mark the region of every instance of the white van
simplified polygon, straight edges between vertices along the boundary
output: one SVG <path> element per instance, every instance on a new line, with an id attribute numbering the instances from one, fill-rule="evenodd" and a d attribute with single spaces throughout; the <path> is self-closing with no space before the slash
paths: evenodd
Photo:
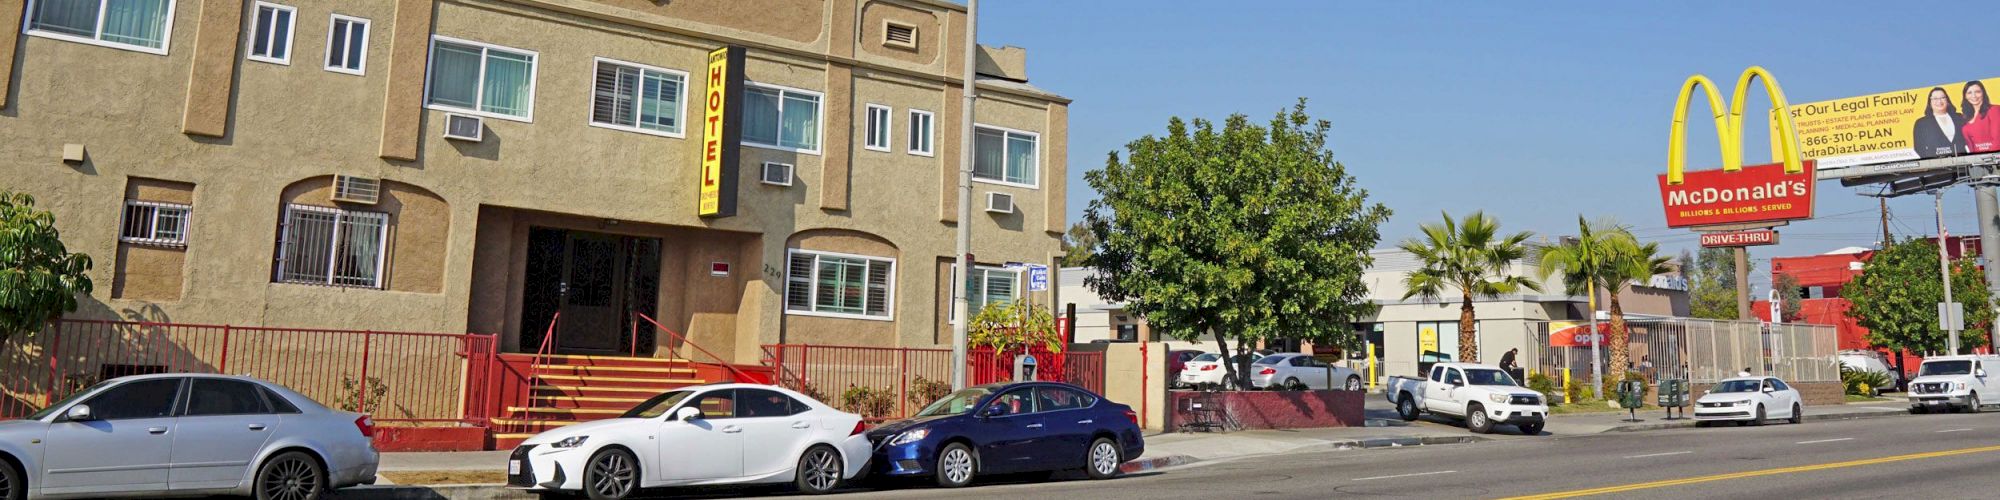
<path id="1" fill-rule="evenodd" d="M 1926 358 L 1920 366 L 1918 376 L 1909 382 L 1908 393 L 1911 414 L 1920 414 L 1932 411 L 1955 410 L 1978 412 L 1986 405 L 2000 397 L 2000 373 L 1989 373 L 1988 369 L 2000 371 L 2000 356 L 1986 355 L 1957 355 Z"/>
<path id="2" fill-rule="evenodd" d="M 1883 373 L 1887 375 L 1890 382 L 1888 386 L 1875 388 L 1884 392 L 1889 392 L 1905 390 L 1906 379 L 1901 371 L 1895 369 L 1881 352 L 1870 350 L 1845 350 L 1839 352 L 1837 358 L 1842 365 L 1851 370 L 1858 371 Z"/>

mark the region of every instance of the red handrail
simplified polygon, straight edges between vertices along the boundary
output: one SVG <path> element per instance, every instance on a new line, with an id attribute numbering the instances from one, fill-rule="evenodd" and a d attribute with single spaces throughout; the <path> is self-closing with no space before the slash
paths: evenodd
<path id="1" fill-rule="evenodd" d="M 559 321 L 561 312 L 558 310 L 552 317 L 542 342 L 538 349 L 533 362 L 529 367 L 526 408 L 531 409 L 536 407 L 537 400 L 534 396 L 535 386 L 539 378 L 539 372 L 546 359 L 554 350 L 554 339 L 553 335 Z M 533 419 L 532 412 L 525 412 L 519 416 L 523 420 Z"/>
<path id="2" fill-rule="evenodd" d="M 634 312 L 635 316 L 653 325 L 660 330 L 666 332 L 685 345 L 691 346 L 700 352 L 709 356 L 731 372 L 735 376 L 732 382 L 744 380 L 756 380 L 737 368 L 725 358 L 716 355 L 689 340 L 677 332 L 661 324 L 642 313 Z"/>

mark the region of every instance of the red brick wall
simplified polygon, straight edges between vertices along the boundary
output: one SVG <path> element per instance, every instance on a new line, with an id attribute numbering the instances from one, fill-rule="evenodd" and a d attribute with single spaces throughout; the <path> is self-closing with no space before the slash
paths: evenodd
<path id="1" fill-rule="evenodd" d="M 1805 405 L 1825 405 L 1846 404 L 1844 384 L 1837 382 L 1811 382 L 1787 383 L 1799 392 Z M 1690 398 L 1697 399 L 1714 384 L 1691 384 Z"/>
<path id="2" fill-rule="evenodd" d="M 1342 427 L 1359 427 L 1364 425 L 1363 399 L 1367 394 L 1357 391 L 1332 390 L 1328 391 L 1241 391 L 1206 394 L 1194 391 L 1170 391 L 1168 398 L 1169 408 L 1166 425 L 1168 429 L 1178 429 L 1183 422 L 1198 421 L 1191 404 L 1197 402 L 1209 405 L 1217 405 L 1226 410 L 1230 421 L 1242 429 L 1276 429 Z"/>

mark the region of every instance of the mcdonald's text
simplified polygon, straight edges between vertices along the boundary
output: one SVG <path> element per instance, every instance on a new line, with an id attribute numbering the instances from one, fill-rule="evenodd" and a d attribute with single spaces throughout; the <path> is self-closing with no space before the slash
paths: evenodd
<path id="1" fill-rule="evenodd" d="M 1783 164 L 1747 166 L 1736 172 L 1717 170 L 1687 172 L 1684 183 L 1670 186 L 1666 175 L 1657 176 L 1669 228 L 1779 221 L 1811 218 L 1813 211 L 1814 181 L 1813 166 L 1808 161 L 1802 174 L 1785 174 Z"/>

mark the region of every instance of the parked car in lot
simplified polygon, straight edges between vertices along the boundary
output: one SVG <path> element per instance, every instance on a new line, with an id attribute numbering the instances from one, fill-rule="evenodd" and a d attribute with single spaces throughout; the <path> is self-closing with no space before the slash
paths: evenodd
<path id="1" fill-rule="evenodd" d="M 861 416 L 836 410 L 821 402 L 786 388 L 752 384 L 716 384 L 683 388 L 654 396 L 615 418 L 577 424 L 543 432 L 523 442 L 510 455 L 507 465 L 509 488 L 556 494 L 581 493 L 594 500 L 629 498 L 644 488 L 692 485 L 790 483 L 806 494 L 827 493 L 865 470 L 870 453 Z"/>
<path id="2" fill-rule="evenodd" d="M 1436 363 L 1426 378 L 1389 377 L 1384 395 L 1397 406 L 1398 415 L 1406 421 L 1413 421 L 1426 412 L 1464 420 L 1470 430 L 1476 433 L 1488 433 L 1498 424 L 1510 424 L 1526 435 L 1538 435 L 1545 425 L 1548 407 L 1540 394 L 1522 387 L 1510 376 L 1496 366 L 1470 363 Z"/>
<path id="3" fill-rule="evenodd" d="M 1171 385 L 1180 386 L 1180 374 L 1185 370 L 1187 362 L 1191 361 L 1205 354 L 1204 352 L 1196 350 L 1177 350 L 1168 352 L 1167 361 L 1167 379 Z"/>
<path id="4" fill-rule="evenodd" d="M 1224 385 L 1228 371 L 1223 365 L 1219 353 L 1203 353 L 1187 362 L 1178 379 L 1180 385 L 1196 389 Z M 1265 356 L 1255 353 L 1242 353 L 1231 357 L 1233 363 L 1246 359 L 1254 361 Z"/>
<path id="5" fill-rule="evenodd" d="M 374 425 L 369 416 L 330 409 L 283 386 L 247 377 L 186 374 L 158 374 L 116 378 L 95 384 L 22 419 L 0 423 L 0 500 L 75 498 L 249 495 L 262 499 L 310 500 L 324 497 L 331 489 L 375 482 L 379 456 L 372 444 Z"/>
<path id="6" fill-rule="evenodd" d="M 1308 354 L 1294 353 L 1281 353 L 1268 356 L 1254 362 L 1251 369 L 1251 382 L 1255 387 L 1269 389 L 1341 389 L 1358 391 L 1364 388 L 1360 376 L 1350 368 L 1332 365 Z"/>
<path id="7" fill-rule="evenodd" d="M 1129 406 L 1115 403 L 1079 387 L 1050 382 L 981 385 L 958 391 L 926 406 L 912 418 L 886 424 L 867 433 L 875 447 L 873 472 L 890 477 L 933 477 L 941 487 L 965 487 L 982 475 L 1080 469 L 1094 480 L 1117 476 L 1120 464 L 1143 454 L 1144 444 L 1135 413 Z"/>
<path id="8" fill-rule="evenodd" d="M 1770 418 L 1785 418 L 1791 423 L 1799 423 L 1803 420 L 1802 401 L 1799 393 L 1781 380 L 1774 377 L 1738 377 L 1721 381 L 1696 400 L 1694 416 L 1697 426 L 1706 426 L 1713 422 L 1722 421 L 1735 422 L 1739 424 L 1762 425 Z"/>
<path id="9" fill-rule="evenodd" d="M 2000 394 L 2000 377 L 1991 377 L 1985 368 L 1989 366 L 2000 367 L 2000 356 L 1981 355 L 1927 357 L 1919 367 L 1918 376 L 1909 382 L 1907 395 L 1910 404 L 1909 411 L 1914 414 L 1950 410 L 1981 411 L 1995 394 Z"/>

